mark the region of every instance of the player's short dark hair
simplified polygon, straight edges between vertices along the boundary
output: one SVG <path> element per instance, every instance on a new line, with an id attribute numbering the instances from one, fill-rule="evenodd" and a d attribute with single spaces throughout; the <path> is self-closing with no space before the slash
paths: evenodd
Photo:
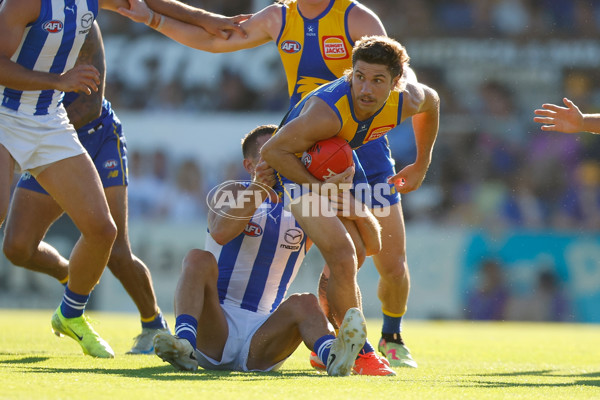
<path id="1" fill-rule="evenodd" d="M 258 138 L 264 135 L 272 136 L 277 129 L 277 125 L 262 125 L 257 127 L 247 134 L 245 136 L 241 141 L 242 147 L 242 153 L 244 158 L 251 158 L 258 157 L 259 151 L 257 144 Z"/>
<path id="2" fill-rule="evenodd" d="M 354 68 L 358 60 L 372 64 L 379 64 L 387 67 L 393 78 L 403 75 L 404 67 L 408 65 L 410 59 L 404 46 L 397 42 L 397 41 L 386 36 L 365 36 L 355 43 L 352 54 L 352 64 Z"/>

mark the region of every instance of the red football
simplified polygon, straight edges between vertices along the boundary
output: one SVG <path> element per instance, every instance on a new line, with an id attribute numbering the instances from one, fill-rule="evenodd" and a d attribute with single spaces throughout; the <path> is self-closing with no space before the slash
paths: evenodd
<path id="1" fill-rule="evenodd" d="M 324 180 L 334 175 L 341 173 L 353 164 L 352 150 L 346 140 L 340 137 L 335 136 L 328 139 L 323 140 L 316 143 L 302 155 L 302 162 L 311 174 L 320 180 Z"/>

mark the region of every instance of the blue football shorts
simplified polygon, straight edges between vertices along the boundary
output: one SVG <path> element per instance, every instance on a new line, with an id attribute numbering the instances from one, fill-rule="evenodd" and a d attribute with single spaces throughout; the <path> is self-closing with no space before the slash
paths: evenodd
<path id="1" fill-rule="evenodd" d="M 396 204 L 400 201 L 400 195 L 393 184 L 388 184 L 388 178 L 396 174 L 394 163 L 388 143 L 387 138 L 385 137 L 374 141 L 366 143 L 355 151 L 361 163 L 368 182 L 371 187 L 371 208 L 387 207 Z"/>

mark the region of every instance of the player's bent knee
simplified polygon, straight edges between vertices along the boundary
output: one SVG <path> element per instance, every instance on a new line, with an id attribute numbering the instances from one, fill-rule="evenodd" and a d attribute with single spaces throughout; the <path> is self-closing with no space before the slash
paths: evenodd
<path id="1" fill-rule="evenodd" d="M 402 279 L 408 275 L 408 265 L 404 257 L 399 258 L 395 257 L 391 258 L 383 259 L 379 258 L 376 264 L 380 276 L 390 277 L 390 279 L 395 278 Z"/>
<path id="2" fill-rule="evenodd" d="M 82 234 L 85 239 L 99 245 L 106 245 L 110 247 L 114 242 L 116 238 L 117 234 L 117 228 L 112 218 L 109 218 L 96 221 L 83 228 L 80 228 Z"/>
<path id="3" fill-rule="evenodd" d="M 321 312 L 319 302 L 316 296 L 311 293 L 302 293 L 298 294 L 293 294 L 284 302 L 291 312 L 292 312 L 300 319 L 308 317 L 312 317 L 316 313 Z"/>
<path id="4" fill-rule="evenodd" d="M 30 245 L 22 241 L 16 240 L 12 237 L 6 236 L 3 242 L 3 250 L 4 254 L 9 261 L 13 264 L 17 266 L 25 266 L 31 258 L 34 252 L 35 247 Z"/>
<path id="5" fill-rule="evenodd" d="M 354 281 L 356 276 L 357 270 L 356 258 L 355 258 L 353 253 L 347 253 L 337 258 L 332 262 L 328 261 L 328 265 L 330 269 L 330 280 L 343 281 Z"/>
<path id="6" fill-rule="evenodd" d="M 191 249 L 187 254 L 184 259 L 183 263 L 183 267 L 184 273 L 201 274 L 218 274 L 218 269 L 217 262 L 213 254 L 207 251 L 198 249 Z"/>
<path id="7" fill-rule="evenodd" d="M 408 271 L 406 264 L 399 264 L 394 265 L 392 269 L 388 266 L 383 268 L 380 268 L 379 272 L 381 279 L 385 279 L 387 281 L 399 282 L 405 280 L 409 276 Z"/>
<path id="8" fill-rule="evenodd" d="M 348 239 L 344 240 L 329 240 L 326 242 L 317 244 L 317 246 L 323 255 L 324 257 L 331 256 L 337 259 L 341 259 L 349 255 L 351 256 L 357 253 L 353 243 Z"/>

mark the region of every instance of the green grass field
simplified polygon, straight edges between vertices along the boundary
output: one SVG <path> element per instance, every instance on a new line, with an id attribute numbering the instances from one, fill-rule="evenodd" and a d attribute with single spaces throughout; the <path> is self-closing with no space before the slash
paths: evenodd
<path id="1" fill-rule="evenodd" d="M 131 356 L 125 355 L 139 329 L 138 316 L 125 314 L 90 313 L 97 331 L 111 344 L 118 356 L 112 360 L 101 360 L 82 355 L 78 345 L 69 338 L 56 338 L 49 329 L 52 311 L 0 310 L 0 398 L 5 399 L 164 399 L 171 398 L 312 400 L 317 399 L 530 399 L 571 399 L 600 398 L 600 325 L 559 324 L 445 322 L 424 322 L 407 320 L 404 324 L 404 336 L 419 364 L 419 369 L 398 369 L 396 377 L 361 377 L 333 378 L 318 374 L 308 365 L 308 350 L 303 346 L 296 351 L 279 372 L 262 374 L 257 373 L 215 372 L 200 370 L 196 373 L 176 372 L 156 356 Z M 379 321 L 369 321 L 369 338 L 374 344 L 378 338 Z"/>

